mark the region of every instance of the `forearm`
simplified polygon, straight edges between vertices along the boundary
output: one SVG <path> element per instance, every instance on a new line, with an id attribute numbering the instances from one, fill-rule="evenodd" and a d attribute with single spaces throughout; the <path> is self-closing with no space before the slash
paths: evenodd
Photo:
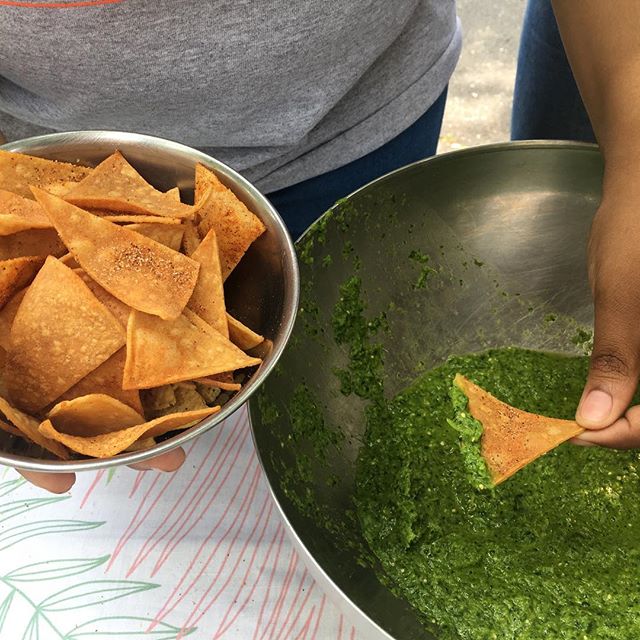
<path id="1" fill-rule="evenodd" d="M 640 172 L 640 3 L 636 0 L 618 0 L 614 3 L 597 0 L 553 0 L 554 9 L 566 51 L 597 137 L 605 158 L 606 168 L 606 184 L 623 180 L 631 174 L 638 176 Z"/>

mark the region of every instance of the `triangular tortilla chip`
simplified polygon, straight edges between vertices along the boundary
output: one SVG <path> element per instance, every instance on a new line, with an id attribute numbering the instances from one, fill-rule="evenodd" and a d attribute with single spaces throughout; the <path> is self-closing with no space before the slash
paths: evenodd
<path id="1" fill-rule="evenodd" d="M 35 276 L 43 264 L 45 259 L 42 257 L 22 257 L 8 260 L 0 261 L 0 309 L 2 309 L 11 297 L 15 293 L 29 283 Z"/>
<path id="2" fill-rule="evenodd" d="M 229 338 L 234 344 L 244 351 L 247 351 L 261 344 L 264 340 L 263 336 L 257 334 L 231 315 L 227 313 L 226 315 L 228 326 Z"/>
<path id="3" fill-rule="evenodd" d="M 104 220 L 60 199 L 38 190 L 34 190 L 36 197 L 46 211 L 69 250 L 84 270 L 99 284 L 110 293 L 126 304 L 141 311 L 169 319 L 178 317 L 191 296 L 196 283 L 199 267 L 198 263 L 179 253 L 138 233 Z"/>
<path id="4" fill-rule="evenodd" d="M 193 206 L 186 205 L 157 190 L 144 180 L 119 152 L 115 152 L 96 167 L 91 174 L 83 180 L 65 196 L 66 201 L 81 207 L 99 208 L 117 212 L 146 214 L 154 216 L 164 216 L 190 219 L 194 217 L 195 210 Z"/>
<path id="5" fill-rule="evenodd" d="M 158 437 L 173 430 L 184 429 L 219 411 L 221 407 L 213 407 L 190 412 L 169 414 L 146 423 L 110 433 L 91 437 L 72 436 L 58 432 L 49 420 L 44 421 L 39 427 L 40 433 L 65 445 L 70 449 L 84 455 L 100 458 L 110 457 L 125 450 L 142 437 Z"/>
<path id="6" fill-rule="evenodd" d="M 133 443 L 122 451 L 127 452 L 131 452 L 140 451 L 144 450 L 149 449 L 157 444 L 156 440 L 153 438 L 141 438 Z"/>
<path id="7" fill-rule="evenodd" d="M 13 321 L 27 289 L 25 288 L 16 292 L 0 311 L 0 348 L 7 350 L 9 347 L 10 333 Z"/>
<path id="8" fill-rule="evenodd" d="M 183 251 L 186 255 L 191 256 L 196 250 L 202 240 L 196 227 L 193 223 L 189 222 L 185 224 L 183 241 L 182 245 Z"/>
<path id="9" fill-rule="evenodd" d="M 73 270 L 83 281 L 89 288 L 96 297 L 114 316 L 118 320 L 122 326 L 126 328 L 131 308 L 112 295 L 97 283 L 81 268 L 77 268 Z"/>
<path id="10" fill-rule="evenodd" d="M 499 400 L 458 373 L 455 378 L 454 382 L 468 398 L 468 409 L 472 416 L 482 424 L 481 450 L 494 484 L 499 484 L 531 462 L 567 440 L 583 432 L 583 428 L 573 421 L 551 418 L 519 410 Z"/>
<path id="11" fill-rule="evenodd" d="M 229 338 L 229 332 L 226 315 L 223 283 L 217 241 L 215 231 L 211 229 L 190 257 L 201 265 L 195 288 L 187 306 L 211 326 L 222 334 L 225 338 Z"/>
<path id="12" fill-rule="evenodd" d="M 0 396 L 0 412 L 10 423 L 16 427 L 25 438 L 62 459 L 69 459 L 69 454 L 65 447 L 55 441 L 41 434 L 38 429 L 39 422 L 31 416 L 17 409 L 4 398 Z"/>
<path id="13" fill-rule="evenodd" d="M 95 393 L 59 402 L 50 410 L 47 416 L 57 431 L 65 434 L 85 437 L 94 436 L 121 430 L 128 427 L 145 423 L 145 418 L 129 406 L 103 393 Z"/>
<path id="14" fill-rule="evenodd" d="M 11 402 L 20 409 L 34 413 L 48 405 L 105 361 L 125 344 L 125 333 L 120 323 L 94 295 L 77 275 L 54 258 L 49 257 L 24 296 L 12 325 L 7 365 L 12 374 L 7 381 Z"/>
<path id="15" fill-rule="evenodd" d="M 182 316 L 173 321 L 164 321 L 157 317 L 133 311 L 130 316 L 127 331 L 127 358 L 124 377 L 123 388 L 129 389 L 158 387 L 168 383 L 192 380 L 218 373 L 259 365 L 261 360 L 249 357 L 218 332 L 186 308 Z"/>
<path id="16" fill-rule="evenodd" d="M 198 226 L 200 234 L 203 238 L 212 227 L 216 232 L 219 245 L 223 278 L 224 280 L 239 262 L 249 247 L 266 229 L 262 221 L 249 210 L 244 203 L 239 200 L 231 190 L 224 186 L 214 173 L 202 165 L 197 164 L 195 175 L 195 191 L 196 203 L 201 205 L 198 213 L 200 221 Z"/>
<path id="17" fill-rule="evenodd" d="M 164 195 L 178 202 L 181 202 L 181 198 L 180 191 L 179 187 L 174 187 L 163 193 L 165 194 Z"/>
<path id="18" fill-rule="evenodd" d="M 0 347 L 0 397 L 8 397 L 8 391 L 6 383 L 7 373 L 6 365 L 7 359 L 7 353 L 4 348 Z"/>
<path id="19" fill-rule="evenodd" d="M 81 270 L 80 266 L 77 262 L 74 256 L 70 253 L 67 253 L 62 256 L 59 259 L 60 262 L 69 268 L 76 270 Z"/>
<path id="20" fill-rule="evenodd" d="M 8 191 L 0 190 L 0 236 L 4 236 L 9 235 L 30 229 L 40 229 L 51 228 L 51 222 L 39 204 L 33 200 L 27 199 Z"/>
<path id="21" fill-rule="evenodd" d="M 36 229 L 28 230 L 5 236 L 0 236 L 0 260 L 4 260 L 28 256 L 40 256 L 45 257 L 49 255 L 56 257 L 64 255 L 67 251 L 65 246 L 55 229 Z"/>
<path id="22" fill-rule="evenodd" d="M 157 224 L 155 223 L 137 223 L 135 224 L 128 224 L 125 228 L 143 235 L 170 248 L 175 251 L 180 251 L 185 227 L 184 225 Z"/>
<path id="23" fill-rule="evenodd" d="M 126 349 L 122 348 L 97 368 L 91 372 L 58 398 L 56 402 L 64 401 L 95 394 L 105 394 L 127 405 L 140 414 L 144 414 L 139 392 L 135 390 L 122 390 L 122 383 L 126 358 Z"/>
<path id="24" fill-rule="evenodd" d="M 241 385 L 232 381 L 218 379 L 215 375 L 211 377 L 200 378 L 194 381 L 205 386 L 209 386 L 228 391 L 238 391 L 241 389 Z"/>
<path id="25" fill-rule="evenodd" d="M 175 226 L 181 223 L 181 219 L 177 218 L 173 218 L 147 215 L 140 215 L 118 214 L 116 215 L 106 215 L 102 216 L 104 220 L 120 224 L 139 223 L 145 223 L 162 224 Z M 95 215 L 94 210 L 89 212 Z"/>
<path id="26" fill-rule="evenodd" d="M 30 187 L 34 186 L 49 190 L 53 185 L 77 182 L 83 179 L 91 173 L 91 169 L 83 166 L 62 162 L 54 161 L 18 153 L 0 150 L 0 189 L 6 190 L 27 198 L 32 198 Z"/>

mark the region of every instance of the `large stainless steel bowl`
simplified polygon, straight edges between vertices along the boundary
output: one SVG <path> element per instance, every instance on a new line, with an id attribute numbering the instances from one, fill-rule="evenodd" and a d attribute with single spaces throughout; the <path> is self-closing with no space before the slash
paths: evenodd
<path id="1" fill-rule="evenodd" d="M 300 243 L 302 295 L 298 325 L 277 370 L 251 404 L 254 438 L 268 480 L 293 537 L 315 576 L 365 630 L 365 638 L 425 639 L 435 637 L 426 631 L 415 612 L 380 581 L 378 567 L 367 558 L 367 547 L 353 513 L 354 472 L 365 425 L 362 399 L 341 394 L 334 370 L 348 364 L 347 347 L 336 344 L 331 323 L 332 311 L 340 296 L 340 286 L 355 274 L 361 278 L 366 317 L 385 312 L 390 329 L 375 336 L 384 346 L 385 394 L 391 397 L 424 369 L 433 367 L 451 354 L 509 345 L 575 352 L 579 348 L 572 340 L 579 325 L 590 326 L 592 311 L 585 265 L 585 243 L 592 216 L 599 202 L 602 165 L 598 149 L 590 145 L 533 142 L 497 145 L 451 153 L 411 165 L 376 181 L 352 195 Z M 429 255 L 426 287 L 419 286 L 424 264 L 418 256 Z"/>
<path id="2" fill-rule="evenodd" d="M 218 424 L 234 412 L 258 389 L 277 363 L 291 333 L 298 304 L 298 271 L 294 248 L 283 222 L 268 200 L 242 176 L 221 162 L 187 146 L 151 136 L 107 131 L 87 131 L 62 133 L 40 136 L 5 144 L 0 149 L 20 152 L 42 157 L 94 166 L 118 148 L 133 166 L 153 185 L 163 190 L 178 186 L 184 198 L 192 202 L 195 164 L 201 163 L 216 172 L 219 177 L 263 222 L 268 229 L 251 247 L 225 284 L 226 300 L 229 311 L 260 333 L 269 341 L 262 365 L 240 392 L 217 414 L 145 451 L 122 454 L 111 458 L 64 461 L 48 459 L 39 447 L 29 446 L 0 431 L 0 463 L 23 469 L 59 472 L 91 470 L 141 461 L 177 447 Z"/>

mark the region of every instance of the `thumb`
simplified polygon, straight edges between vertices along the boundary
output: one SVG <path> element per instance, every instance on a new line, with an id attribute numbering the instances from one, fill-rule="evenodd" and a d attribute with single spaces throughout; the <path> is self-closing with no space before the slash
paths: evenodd
<path id="1" fill-rule="evenodd" d="M 576 415 L 577 423 L 588 429 L 601 429 L 610 425 L 624 414 L 630 403 L 637 386 L 640 369 L 640 331 L 637 320 L 638 312 L 629 303 L 617 304 L 613 301 L 596 299 L 595 318 L 594 346 L 591 358 L 588 377 Z"/>

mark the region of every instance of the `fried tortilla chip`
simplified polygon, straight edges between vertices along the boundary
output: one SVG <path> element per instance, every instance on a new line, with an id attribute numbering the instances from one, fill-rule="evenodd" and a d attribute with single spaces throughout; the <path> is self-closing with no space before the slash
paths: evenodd
<path id="1" fill-rule="evenodd" d="M 121 430 L 145 422 L 145 418 L 129 406 L 103 393 L 96 393 L 58 402 L 50 411 L 47 416 L 57 431 L 65 434 L 85 437 L 94 436 Z"/>
<path id="2" fill-rule="evenodd" d="M 107 291 L 132 308 L 167 319 L 178 317 L 190 298 L 197 280 L 199 264 L 187 257 L 145 236 L 92 215 L 60 199 L 35 189 L 34 194 L 49 216 L 70 251 L 84 270 Z"/>
<path id="3" fill-rule="evenodd" d="M 174 187 L 163 193 L 165 194 L 164 195 L 176 201 L 177 202 L 181 202 L 180 190 L 179 187 Z"/>
<path id="4" fill-rule="evenodd" d="M 12 296 L 21 288 L 28 284 L 35 276 L 43 264 L 45 259 L 42 257 L 21 257 L 7 260 L 0 261 L 0 309 L 2 309 Z"/>
<path id="5" fill-rule="evenodd" d="M 74 271 L 83 281 L 89 288 L 96 297 L 114 316 L 118 320 L 122 326 L 126 328 L 131 308 L 112 295 L 97 283 L 81 268 L 74 269 Z"/>
<path id="6" fill-rule="evenodd" d="M 0 430 L 10 434 L 17 437 L 22 437 L 22 433 L 14 426 L 0 419 Z"/>
<path id="7" fill-rule="evenodd" d="M 219 411 L 220 406 L 183 413 L 175 413 L 160 417 L 148 422 L 110 433 L 89 437 L 73 436 L 58 432 L 49 419 L 40 424 L 39 430 L 42 435 L 62 443 L 70 449 L 84 455 L 100 458 L 110 457 L 123 451 L 144 436 L 155 438 L 177 429 L 185 429 Z"/>
<path id="8" fill-rule="evenodd" d="M 249 357 L 218 332 L 186 308 L 180 317 L 171 321 L 166 321 L 154 316 L 134 311 L 130 315 L 127 330 L 127 357 L 124 376 L 123 388 L 129 389 L 158 387 L 168 383 L 192 380 L 227 371 L 231 371 L 260 364 L 261 360 Z"/>
<path id="9" fill-rule="evenodd" d="M 481 452 L 495 486 L 499 484 L 531 462 L 562 443 L 584 431 L 575 421 L 555 419 L 519 410 L 499 400 L 458 373 L 453 381 L 468 398 L 468 409 L 472 416 L 482 424 Z"/>
<path id="10" fill-rule="evenodd" d="M 19 257 L 34 256 L 40 256 L 44 257 L 51 255 L 55 257 L 59 257 L 67 253 L 67 249 L 54 228 L 49 229 L 36 229 L 28 230 L 5 236 L 0 236 L 0 260 L 6 260 Z"/>
<path id="11" fill-rule="evenodd" d="M 195 225 L 190 222 L 186 222 L 184 230 L 184 234 L 182 246 L 183 250 L 186 255 L 191 256 L 196 250 L 201 242 L 201 238 Z"/>
<path id="12" fill-rule="evenodd" d="M 92 170 L 83 166 L 62 162 L 54 161 L 18 153 L 0 150 L 0 189 L 6 190 L 26 198 L 33 198 L 30 187 L 35 186 L 47 190 L 53 189 L 57 185 L 65 185 L 78 182 L 88 176 Z"/>
<path id="13" fill-rule="evenodd" d="M 211 377 L 199 378 L 195 382 L 203 385 L 212 387 L 228 391 L 238 391 L 241 389 L 241 385 L 239 383 L 235 383 L 231 378 L 231 381 L 218 379 L 215 375 Z"/>
<path id="14" fill-rule="evenodd" d="M 106 215 L 102 216 L 104 220 L 120 224 L 125 223 L 127 224 L 132 223 L 149 223 L 170 225 L 174 226 L 182 223 L 179 218 L 159 217 L 161 216 L 142 215 L 116 214 L 118 215 Z M 95 215 L 94 210 L 89 212 Z"/>
<path id="15" fill-rule="evenodd" d="M 197 392 L 195 384 L 190 382 L 182 382 L 175 385 L 176 404 L 172 405 L 168 413 L 178 413 L 206 408 L 207 404 L 199 393 Z"/>
<path id="16" fill-rule="evenodd" d="M 105 361 L 125 344 L 125 333 L 122 326 L 109 310 L 96 298 L 78 275 L 54 258 L 49 257 L 28 289 L 14 319 L 10 337 L 7 366 L 11 374 L 7 381 L 11 402 L 20 409 L 33 413 L 48 405 Z"/>
<path id="17" fill-rule="evenodd" d="M 33 200 L 27 199 L 8 191 L 0 190 L 0 236 L 5 236 L 24 231 L 28 229 L 40 229 L 51 228 L 51 222 L 39 204 Z"/>
<path id="18" fill-rule="evenodd" d="M 215 232 L 212 228 L 196 249 L 191 255 L 192 259 L 200 264 L 200 268 L 197 283 L 187 306 L 199 316 L 208 324 L 221 333 L 225 338 L 229 338 L 229 332 L 226 315 L 223 283 L 217 241 Z"/>
<path id="19" fill-rule="evenodd" d="M 67 201 L 80 207 L 98 208 L 117 212 L 146 214 L 154 216 L 164 216 L 190 219 L 194 217 L 195 208 L 175 200 L 173 196 L 162 193 L 147 183 L 119 152 L 115 152 L 96 167 L 91 174 L 84 179 L 64 197 Z"/>
<path id="20" fill-rule="evenodd" d="M 24 296 L 27 290 L 26 287 L 16 292 L 0 311 L 0 348 L 8 351 L 9 345 L 9 340 L 11 328 L 16 314 Z"/>
<path id="21" fill-rule="evenodd" d="M 198 227 L 201 236 L 204 237 L 212 227 L 217 235 L 219 246 L 223 278 L 224 280 L 239 262 L 249 247 L 266 229 L 262 221 L 249 210 L 235 195 L 231 190 L 224 186 L 214 173 L 202 165 L 197 164 L 195 175 L 195 190 L 196 204 L 201 205 L 198 214 L 200 221 Z"/>
<path id="22" fill-rule="evenodd" d="M 263 336 L 256 333 L 247 327 L 241 322 L 227 313 L 226 315 L 228 326 L 229 338 L 234 344 L 244 351 L 247 351 L 261 344 L 264 340 Z"/>
<path id="23" fill-rule="evenodd" d="M 7 354 L 6 350 L 0 346 L 0 397 L 8 397 L 8 392 L 6 382 L 7 372 L 6 368 Z"/>
<path id="24" fill-rule="evenodd" d="M 53 454 L 62 459 L 68 459 L 69 455 L 66 448 L 54 440 L 52 440 L 40 433 L 38 429 L 39 424 L 37 420 L 31 416 L 19 410 L 2 397 L 0 397 L 0 412 L 10 424 L 14 425 L 26 439 L 34 443 Z"/>
<path id="25" fill-rule="evenodd" d="M 79 397 L 97 394 L 105 394 L 127 405 L 140 414 L 144 414 L 139 392 L 135 390 L 122 390 L 122 383 L 126 358 L 126 349 L 122 348 L 97 368 L 91 372 L 58 398 L 57 402 L 74 399 Z"/>
<path id="26" fill-rule="evenodd" d="M 136 441 L 124 450 L 124 452 L 131 452 L 140 451 L 144 450 L 149 449 L 157 444 L 156 440 L 150 437 L 148 438 L 142 438 Z"/>
<path id="27" fill-rule="evenodd" d="M 59 261 L 66 266 L 72 269 L 77 270 L 81 270 L 80 267 L 75 258 L 71 253 L 67 253 L 59 258 Z"/>
<path id="28" fill-rule="evenodd" d="M 170 248 L 175 251 L 180 251 L 185 227 L 182 225 L 158 224 L 154 223 L 137 223 L 135 224 L 129 224 L 124 228 L 134 231 Z"/>

